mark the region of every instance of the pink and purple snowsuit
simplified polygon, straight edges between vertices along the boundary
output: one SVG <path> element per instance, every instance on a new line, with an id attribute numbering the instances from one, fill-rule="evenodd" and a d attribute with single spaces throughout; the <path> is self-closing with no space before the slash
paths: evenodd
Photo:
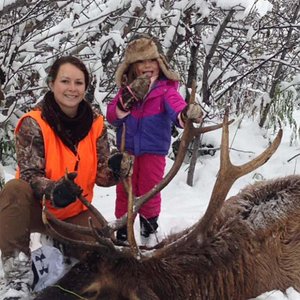
<path id="1" fill-rule="evenodd" d="M 132 180 L 133 192 L 135 196 L 143 195 L 160 182 L 163 178 L 165 166 L 165 157 L 168 153 L 171 141 L 171 135 L 172 123 L 179 127 L 178 119 L 178 115 L 187 104 L 178 91 L 178 83 L 167 79 L 162 79 L 155 82 L 151 89 L 142 101 L 138 103 L 131 109 L 131 113 L 122 119 L 118 119 L 116 112 L 116 108 L 122 88 L 108 106 L 106 116 L 108 122 L 117 127 L 117 145 L 120 146 L 123 123 L 126 125 L 126 151 L 134 155 L 135 157 Z M 139 212 L 141 216 L 147 219 L 158 216 L 161 209 L 161 195 L 157 194 L 142 207 Z M 122 183 L 117 185 L 117 193 L 116 202 L 115 215 L 118 219 L 127 212 L 127 196 Z"/>

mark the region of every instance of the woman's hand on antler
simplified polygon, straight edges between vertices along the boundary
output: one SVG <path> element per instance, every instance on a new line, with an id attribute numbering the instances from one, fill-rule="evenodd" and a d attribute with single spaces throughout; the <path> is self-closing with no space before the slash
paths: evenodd
<path id="1" fill-rule="evenodd" d="M 54 183 L 54 185 L 50 195 L 51 195 L 51 199 L 53 206 L 59 208 L 63 208 L 74 202 L 75 202 L 78 197 L 82 192 L 82 191 L 81 187 L 77 185 L 74 181 L 74 180 L 77 176 L 77 172 L 74 172 L 70 173 L 66 173 L 61 179 Z"/>
<path id="2" fill-rule="evenodd" d="M 114 176 L 116 180 L 120 180 L 128 177 L 132 175 L 133 169 L 134 156 L 131 155 L 125 152 L 117 152 L 110 157 L 108 161 L 108 167 L 111 169 Z"/>

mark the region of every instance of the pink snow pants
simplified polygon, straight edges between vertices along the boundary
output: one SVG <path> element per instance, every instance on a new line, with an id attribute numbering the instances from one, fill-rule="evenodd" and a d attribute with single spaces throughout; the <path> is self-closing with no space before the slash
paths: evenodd
<path id="1" fill-rule="evenodd" d="M 143 154 L 143 155 L 135 157 L 133 169 L 132 182 L 132 187 L 134 196 L 140 196 L 146 193 L 150 190 L 161 181 L 164 175 L 164 171 L 166 163 L 165 156 L 152 154 Z M 154 217 L 159 216 L 161 208 L 161 196 L 159 192 L 151 199 L 141 207 L 138 213 L 147 219 Z M 116 190 L 116 199 L 115 216 L 118 218 L 122 217 L 127 211 L 127 195 L 122 183 L 118 183 Z"/>

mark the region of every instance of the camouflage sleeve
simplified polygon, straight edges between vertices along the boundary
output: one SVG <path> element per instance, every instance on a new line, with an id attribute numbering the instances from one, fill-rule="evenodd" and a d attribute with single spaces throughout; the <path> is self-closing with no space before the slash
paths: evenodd
<path id="1" fill-rule="evenodd" d="M 98 163 L 97 167 L 96 184 L 99 186 L 108 187 L 116 184 L 117 182 L 114 178 L 112 171 L 109 169 L 108 164 L 108 160 L 111 154 L 110 152 L 110 148 L 108 140 L 107 128 L 105 126 L 102 133 L 102 135 L 98 138 L 96 148 L 97 146 L 97 155 Z"/>
<path id="2" fill-rule="evenodd" d="M 20 172 L 20 178 L 30 183 L 31 186 L 37 199 L 41 199 L 45 193 L 47 197 L 48 192 L 53 186 L 54 182 L 45 177 L 45 159 L 44 142 L 41 130 L 37 122 L 32 118 L 28 117 L 23 120 L 19 130 L 16 136 L 16 149 L 17 161 Z"/>

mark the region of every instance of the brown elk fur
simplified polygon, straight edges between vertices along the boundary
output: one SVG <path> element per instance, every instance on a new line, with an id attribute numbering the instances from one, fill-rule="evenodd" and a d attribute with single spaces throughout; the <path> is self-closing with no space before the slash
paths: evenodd
<path id="1" fill-rule="evenodd" d="M 292 286 L 300 292 L 300 176 L 290 176 L 273 180 L 263 181 L 246 187 L 238 194 L 225 201 L 219 213 L 211 220 L 212 225 L 204 237 L 200 233 L 197 238 L 183 246 L 176 248 L 170 253 L 161 253 L 159 257 L 154 255 L 144 256 L 140 259 L 126 253 L 108 250 L 104 252 L 91 253 L 86 260 L 81 262 L 72 269 L 58 284 L 65 289 L 74 292 L 87 299 L 128 299 L 132 300 L 141 299 L 145 300 L 164 299 L 185 300 L 189 299 L 230 300 L 245 300 L 275 289 L 283 291 Z M 56 287 L 50 287 L 45 290 L 35 299 L 79 299 Z M 186 234 L 188 230 L 184 232 L 171 236 L 155 247 L 161 248 L 173 242 L 180 236 Z"/>

